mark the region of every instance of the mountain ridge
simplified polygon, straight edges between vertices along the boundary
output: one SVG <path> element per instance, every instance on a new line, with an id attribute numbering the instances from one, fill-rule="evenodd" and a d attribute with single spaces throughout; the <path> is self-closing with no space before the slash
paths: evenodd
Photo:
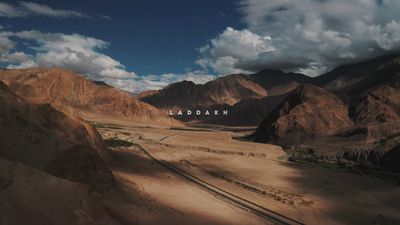
<path id="1" fill-rule="evenodd" d="M 167 124 L 179 124 L 179 122 L 174 120 L 167 115 L 156 108 L 146 103 L 142 102 L 135 97 L 131 93 L 114 88 L 110 86 L 97 83 L 86 79 L 80 75 L 68 70 L 57 68 L 32 68 L 28 69 L 8 70 L 0 70 L 0 80 L 7 84 L 14 92 L 28 101 L 35 104 L 50 104 L 55 108 L 68 114 L 76 115 L 84 118 L 101 117 L 112 118 L 117 115 L 127 120 L 139 122 L 157 122 Z"/>

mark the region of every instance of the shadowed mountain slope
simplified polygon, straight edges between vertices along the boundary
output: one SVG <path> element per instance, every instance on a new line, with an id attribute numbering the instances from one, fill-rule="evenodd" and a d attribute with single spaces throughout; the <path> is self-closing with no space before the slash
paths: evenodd
<path id="1" fill-rule="evenodd" d="M 13 93 L 4 83 L 0 82 L 0 158 L 8 160 L 15 160 L 48 173 L 77 182 L 85 183 L 98 190 L 104 190 L 110 188 L 113 184 L 113 176 L 102 160 L 100 155 L 105 153 L 103 142 L 97 131 L 89 124 L 81 120 L 70 117 L 61 112 L 57 111 L 48 104 L 34 105 L 27 102 Z M 57 163 L 63 160 L 63 164 Z M 77 147 L 81 150 L 76 151 Z"/>
<path id="2" fill-rule="evenodd" d="M 269 96 L 282 95 L 287 93 L 293 90 L 299 86 L 299 84 L 308 84 L 313 82 L 313 78 L 307 76 L 302 74 L 296 73 L 287 73 L 282 71 L 276 70 L 262 70 L 257 73 L 249 75 L 250 79 L 261 86 L 267 91 Z"/>
<path id="3" fill-rule="evenodd" d="M 341 66 L 327 73 L 315 78 L 315 83 L 320 86 L 339 93 L 354 96 L 377 86 L 384 85 L 390 86 L 396 88 L 400 88 L 400 57 L 396 55 L 387 55 L 363 62 L 360 63 Z"/>
<path id="4" fill-rule="evenodd" d="M 334 133 L 338 130 L 353 125 L 348 115 L 347 107 L 340 99 L 333 94 L 321 88 L 311 85 L 302 85 L 297 88 L 279 105 L 270 113 L 267 116 L 252 136 L 256 141 L 269 142 L 280 144 L 285 146 L 291 144 L 299 144 L 306 140 L 320 136 L 329 135 Z"/>

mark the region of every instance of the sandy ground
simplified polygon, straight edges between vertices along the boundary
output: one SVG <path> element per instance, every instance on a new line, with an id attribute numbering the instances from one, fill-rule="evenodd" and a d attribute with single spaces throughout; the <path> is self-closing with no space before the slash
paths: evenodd
<path id="1" fill-rule="evenodd" d="M 137 211 L 127 211 L 126 206 L 125 199 L 122 199 L 120 204 L 115 202 L 115 196 L 110 197 L 114 201 L 107 204 L 113 206 L 113 212 L 119 212 L 118 218 L 123 217 L 131 213 L 135 219 L 136 224 L 153 224 L 157 225 L 166 224 L 176 225 L 181 224 L 201 225 L 206 224 L 229 224 L 236 225 L 249 224 L 253 225 L 264 224 L 272 224 L 264 219 L 263 219 L 244 210 L 231 205 L 216 197 L 205 190 L 151 161 L 144 153 L 133 147 L 113 147 L 111 157 L 107 162 L 117 180 L 118 184 L 125 190 L 121 197 L 127 193 L 131 192 L 138 193 L 140 197 L 133 200 L 135 207 Z M 130 138 L 129 129 L 119 129 L 97 128 L 101 132 L 105 139 L 112 137 L 122 135 Z M 149 129 L 140 125 L 134 129 Z M 141 134 L 135 134 L 137 138 Z M 127 218 L 127 222 L 133 219 Z M 158 127 L 157 130 L 164 130 Z"/>
<path id="2" fill-rule="evenodd" d="M 396 181 L 379 179 L 355 174 L 345 170 L 295 164 L 285 161 L 285 154 L 279 146 L 255 143 L 236 140 L 238 133 L 205 129 L 182 129 L 162 127 L 152 127 L 139 125 L 125 126 L 112 126 L 106 125 L 98 128 L 104 139 L 115 138 L 140 144 L 158 158 L 166 161 L 214 185 L 279 213 L 307 224 L 372 224 L 400 224 L 400 187 Z M 119 182 L 140 192 L 144 199 L 151 202 L 148 207 L 155 215 L 148 214 L 142 219 L 138 216 L 138 224 L 266 224 L 266 221 L 227 203 L 156 164 L 150 161 L 144 154 L 133 147 L 115 147 L 113 151 L 113 158 L 109 163 L 114 174 Z"/>

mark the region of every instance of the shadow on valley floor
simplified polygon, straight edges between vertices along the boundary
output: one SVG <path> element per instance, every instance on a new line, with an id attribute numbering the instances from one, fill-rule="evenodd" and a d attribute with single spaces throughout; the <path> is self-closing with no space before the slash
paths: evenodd
<path id="1" fill-rule="evenodd" d="M 201 169 L 205 171 L 210 175 L 257 194 L 265 196 L 266 201 L 271 201 L 281 204 L 294 205 L 300 208 L 302 214 L 298 218 L 307 224 L 344 224 L 385 225 L 393 225 L 400 224 L 400 201 L 400 187 L 396 180 L 385 180 L 356 174 L 345 170 L 339 169 L 322 168 L 294 163 L 285 163 L 273 161 L 266 161 L 266 163 L 271 163 L 276 164 L 281 169 L 277 170 L 264 171 L 264 180 L 252 178 L 254 173 L 260 173 L 260 170 L 253 171 L 246 166 L 234 168 L 234 166 L 228 167 L 220 163 L 211 162 L 209 158 L 200 159 L 197 164 L 191 162 L 183 164 L 189 168 L 197 167 L 201 163 Z M 248 170 L 247 175 L 240 175 L 244 170 Z M 283 187 L 280 186 L 281 183 L 287 183 Z M 277 171 L 281 171 L 281 174 L 276 175 Z M 326 221 L 318 221 L 323 218 Z M 276 185 L 269 185 L 276 182 Z"/>
<path id="2" fill-rule="evenodd" d="M 141 175 L 142 176 L 155 178 L 159 179 L 163 179 L 172 174 L 159 165 L 140 151 L 135 149 L 113 149 L 111 155 L 114 161 L 114 167 L 113 171 L 124 172 L 124 173 Z"/>
<path id="3" fill-rule="evenodd" d="M 118 187 L 122 190 L 131 190 L 126 193 L 137 192 L 142 200 L 146 199 L 150 204 L 144 206 L 152 213 L 150 220 L 142 221 L 145 224 L 168 224 L 172 225 L 179 224 L 188 224 L 192 225 L 213 224 L 229 225 L 234 224 L 244 224 L 235 219 L 240 215 L 245 218 L 252 218 L 260 223 L 252 223 L 255 224 L 265 224 L 263 220 L 243 210 L 230 205 L 218 199 L 201 189 L 180 177 L 177 176 L 154 162 L 139 151 L 131 149 L 113 149 L 112 154 L 112 158 L 110 164 L 118 183 Z M 152 183 L 143 182 L 139 179 L 155 180 L 157 187 L 161 188 L 164 195 L 172 195 L 161 200 L 151 194 L 150 187 L 145 184 L 151 185 Z M 198 193 L 200 196 L 193 194 L 182 201 L 179 197 L 173 197 L 178 193 L 168 193 L 172 189 L 179 191 L 180 187 L 184 191 L 195 189 L 191 193 Z M 119 221 L 129 221 L 129 218 L 123 218 L 124 214 L 120 215 L 122 211 L 127 209 L 116 208 L 112 208 L 110 214 L 122 219 Z M 217 203 L 225 210 L 210 210 L 208 206 L 212 206 Z M 182 179 L 182 183 L 176 183 L 178 179 Z M 216 200 L 209 203 L 208 198 Z M 121 201 L 125 201 L 122 194 Z M 130 199 L 135 198 L 133 194 Z M 230 208 L 227 213 L 226 208 Z M 206 201 L 203 197 L 206 196 Z M 143 224 L 139 222 L 136 224 Z"/>

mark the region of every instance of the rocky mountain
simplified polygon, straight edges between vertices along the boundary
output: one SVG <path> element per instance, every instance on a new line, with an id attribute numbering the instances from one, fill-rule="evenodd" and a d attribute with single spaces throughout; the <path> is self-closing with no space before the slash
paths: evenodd
<path id="1" fill-rule="evenodd" d="M 352 122 L 349 117 L 347 108 L 343 101 L 333 94 L 321 88 L 309 84 L 301 85 L 292 92 L 270 113 L 266 117 L 256 131 L 252 136 L 253 140 L 264 142 L 270 142 L 286 146 L 303 143 L 305 141 L 314 138 L 333 134 L 339 130 L 351 126 Z"/>
<path id="2" fill-rule="evenodd" d="M 267 91 L 269 96 L 283 95 L 295 89 L 301 84 L 306 84 L 313 83 L 313 79 L 305 75 L 297 73 L 286 73 L 282 71 L 276 70 L 268 70 L 266 69 L 254 74 L 249 75 L 250 79 L 261 86 Z"/>
<path id="3" fill-rule="evenodd" d="M 113 176 L 101 158 L 101 154 L 105 154 L 104 145 L 102 139 L 96 130 L 89 124 L 79 119 L 68 116 L 63 113 L 56 110 L 48 104 L 31 104 L 13 93 L 4 83 L 0 82 L 0 158 L 7 160 L 19 162 L 27 166 L 35 168 L 49 174 L 72 181 L 84 183 L 97 190 L 102 190 L 109 189 L 113 184 Z"/>
<path id="4" fill-rule="evenodd" d="M 354 97 L 349 107 L 349 114 L 353 121 L 359 124 L 361 123 L 365 124 L 375 122 L 393 122 L 400 121 L 400 90 L 390 87 L 391 86 L 382 85 L 367 91 L 362 94 L 358 96 Z"/>
<path id="5" fill-rule="evenodd" d="M 326 83 L 325 88 L 311 85 L 301 85 L 290 94 L 281 104 L 268 114 L 255 133 L 250 137 L 258 141 L 278 144 L 296 151 L 294 159 L 302 155 L 301 161 L 307 160 L 318 161 L 363 163 L 368 162 L 381 169 L 397 171 L 396 163 L 398 163 L 398 146 L 400 142 L 400 90 L 397 85 L 396 80 L 398 75 L 395 71 L 400 71 L 397 67 L 397 58 L 390 58 L 382 57 L 378 69 L 373 67 L 363 70 L 368 64 L 360 64 L 362 68 L 352 67 L 347 72 L 347 76 L 339 73 L 334 76 L 330 75 L 332 81 Z M 361 73 L 349 73 L 353 70 Z M 379 72 L 383 73 L 380 78 Z M 347 82 L 338 82 L 343 80 Z"/>
<path id="6" fill-rule="evenodd" d="M 195 107 L 207 107 L 215 105 L 223 105 L 221 104 L 233 105 L 243 99 L 250 98 L 261 98 L 267 96 L 267 92 L 259 85 L 255 83 L 244 75 L 236 74 L 219 78 L 202 85 L 200 84 L 195 84 L 190 81 L 184 81 L 169 85 L 157 92 L 149 94 L 141 94 L 141 100 L 161 109 L 191 109 Z"/>
<path id="7" fill-rule="evenodd" d="M 158 108 L 166 110 L 189 109 L 197 108 L 202 109 L 229 109 L 229 117 L 210 118 L 194 117 L 176 117 L 177 119 L 185 121 L 198 120 L 202 122 L 237 126 L 246 125 L 254 126 L 259 125 L 266 116 L 285 96 L 303 84 L 310 84 L 328 90 L 345 102 L 346 106 L 351 103 L 350 113 L 356 113 L 357 109 L 355 107 L 357 101 L 371 101 L 373 95 L 365 93 L 379 86 L 395 89 L 400 87 L 400 57 L 393 55 L 379 57 L 365 62 L 341 66 L 327 73 L 315 78 L 296 73 L 288 73 L 276 70 L 263 70 L 257 73 L 248 75 L 231 75 L 211 81 L 204 85 L 197 85 L 189 81 L 172 84 L 159 91 L 150 91 L 139 94 L 138 98 Z M 380 107 L 390 116 L 395 116 L 393 105 L 389 106 L 384 106 L 379 103 Z"/>
<path id="8" fill-rule="evenodd" d="M 382 85 L 390 86 L 396 88 L 400 88 L 400 57 L 396 55 L 387 55 L 363 62 L 349 65 L 341 66 L 331 71 L 316 78 L 315 83 L 322 87 L 326 88 L 335 92 L 352 96 L 356 95 L 375 87 Z"/>
<path id="9" fill-rule="evenodd" d="M 9 70 L 5 69 L 0 70 L 0 80 L 7 84 L 11 90 L 31 103 L 40 104 L 49 104 L 56 109 L 68 114 L 77 115 L 86 118 L 94 118 L 101 117 L 113 119 L 117 116 L 121 119 L 125 119 L 132 121 L 147 123 L 152 123 L 154 122 L 168 124 L 178 124 L 178 122 L 167 116 L 167 114 L 150 105 L 139 100 L 129 93 L 101 83 L 90 81 L 79 75 L 71 71 L 57 68 L 32 68 L 26 69 Z"/>
<path id="10" fill-rule="evenodd" d="M 200 121 L 204 123 L 219 124 L 231 126 L 255 126 L 259 125 L 265 116 L 290 92 L 296 88 L 302 83 L 310 82 L 312 79 L 304 75 L 293 73 L 286 73 L 274 70 L 263 70 L 258 73 L 250 75 L 229 75 L 209 82 L 203 85 L 197 85 L 190 81 L 184 81 L 170 85 L 159 91 L 147 91 L 138 95 L 138 98 L 158 108 L 168 110 L 202 109 L 203 110 L 209 109 L 213 110 L 224 109 L 229 111 L 229 117 L 198 117 L 194 116 L 178 117 L 174 118 L 185 121 Z"/>
<path id="11" fill-rule="evenodd" d="M 267 96 L 263 98 L 247 98 L 240 101 L 232 106 L 227 105 L 223 107 L 225 109 L 229 111 L 229 116 L 223 117 L 218 117 L 202 118 L 205 120 L 201 121 L 206 123 L 223 125 L 230 126 L 258 126 L 268 114 L 287 97 L 288 93 L 283 95 L 271 96 Z M 222 106 L 215 106 L 216 110 Z"/>

